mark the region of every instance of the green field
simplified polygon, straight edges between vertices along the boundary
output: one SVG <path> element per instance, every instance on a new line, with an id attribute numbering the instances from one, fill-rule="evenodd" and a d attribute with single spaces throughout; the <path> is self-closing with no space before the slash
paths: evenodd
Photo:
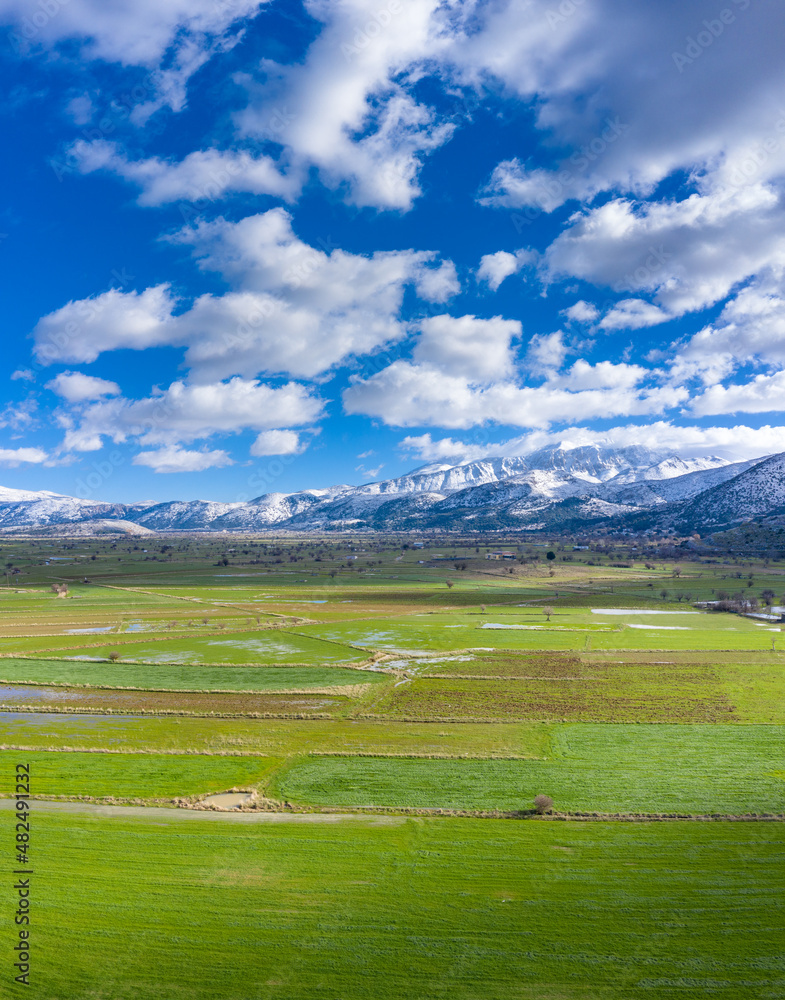
<path id="1" fill-rule="evenodd" d="M 211 691 L 258 691 L 375 683 L 386 680 L 383 674 L 330 667 L 292 666 L 286 667 L 265 665 L 238 667 L 195 664 L 186 666 L 163 664 L 152 665 L 132 663 L 97 663 L 78 661 L 0 658 L 0 682 L 81 685 L 109 688 L 140 688 L 154 690 Z"/>
<path id="2" fill-rule="evenodd" d="M 34 880 L 35 1000 L 202 998 L 208 1000 L 359 998 L 481 1000 L 654 996 L 667 1000 L 710 995 L 723 999 L 782 996 L 785 986 L 781 944 L 785 930 L 785 840 L 781 824 L 562 824 L 489 820 L 368 818 L 329 823 L 240 824 L 212 819 L 110 818 L 40 812 L 32 817 L 37 842 Z M 0 820 L 7 841 L 10 814 L 2 809 Z"/>
<path id="3" fill-rule="evenodd" d="M 22 636 L 0 639 L 0 653 L 8 656 L 32 653 L 43 654 L 55 652 L 58 657 L 97 657 L 103 659 L 115 652 L 125 659 L 155 663 L 215 663 L 242 664 L 256 662 L 325 664 L 362 660 L 365 654 L 346 645 L 277 629 L 248 632 L 227 632 L 201 636 L 174 638 L 141 639 L 136 635 L 112 635 L 103 639 L 94 635 L 83 635 L 81 644 L 75 645 L 74 636 Z"/>
<path id="4" fill-rule="evenodd" d="M 100 753 L 65 753 L 28 751 L 23 759 L 32 770 L 35 793 L 43 798 L 76 796 L 100 799 L 127 798 L 152 800 L 171 799 L 180 796 L 196 796 L 226 790 L 233 787 L 254 788 L 263 784 L 280 761 L 262 757 Z M 9 774 L 19 755 L 14 751 L 0 751 L 0 765 Z"/>
<path id="5" fill-rule="evenodd" d="M 540 760 L 395 760 L 380 758 L 320 757 L 298 762 L 273 779 L 273 792 L 292 802 L 354 806 L 401 806 L 488 810 L 517 810 L 529 808 L 536 794 L 550 794 L 556 809 L 571 812 L 630 813 L 785 813 L 785 727 L 741 726 L 568 726 L 554 726 L 546 752 Z"/>
<path id="6" fill-rule="evenodd" d="M 173 536 L 144 539 L 0 539 L 9 575 L 0 599 L 0 793 L 8 795 L 16 763 L 31 766 L 36 1000 L 257 1000 L 261 998 L 533 1000 L 717 997 L 784 998 L 785 647 L 780 621 L 707 611 L 694 603 L 743 593 L 764 602 L 785 592 L 785 566 L 775 560 L 751 562 L 656 541 L 595 539 L 579 551 L 563 539 L 452 539 L 338 535 L 306 538 Z M 234 788 L 259 793 L 241 812 L 205 813 L 186 808 L 205 795 Z M 552 797 L 554 816 L 540 820 L 531 808 L 538 793 Z M 487 561 L 484 553 L 503 544 L 516 554 L 510 565 Z M 12 845 L 10 803 L 0 801 L 0 825 Z M 70 583 L 65 599 L 52 593 L 51 582 Z"/>
<path id="7" fill-rule="evenodd" d="M 260 720 L 206 719 L 135 716 L 58 715 L 43 713 L 0 712 L 0 744 L 45 749 L 71 748 L 164 751 L 256 752 L 276 756 L 289 756 L 312 752 L 332 752 L 411 754 L 461 756 L 540 756 L 548 752 L 553 726 L 525 723 L 503 724 L 440 724 L 338 719 L 268 719 Z"/>
<path id="8" fill-rule="evenodd" d="M 338 728 L 317 748 L 292 738 L 268 745 L 272 763 L 263 758 L 200 756 L 187 757 L 157 754 L 27 752 L 25 759 L 34 761 L 36 794 L 153 799 L 161 796 L 194 795 L 237 784 L 250 784 L 270 798 L 305 806 L 443 808 L 457 810 L 527 811 L 537 793 L 549 794 L 560 812 L 730 814 L 785 813 L 785 727 L 754 726 L 618 725 L 557 725 L 525 733 L 506 753 L 527 759 L 466 759 L 445 735 L 439 750 L 413 735 L 399 739 L 392 753 L 412 755 L 407 759 L 373 756 L 343 738 Z M 9 770 L 17 751 L 0 751 L 0 761 Z M 212 752 L 226 752 L 232 744 L 226 743 Z M 328 756 L 302 756 L 307 751 Z"/>

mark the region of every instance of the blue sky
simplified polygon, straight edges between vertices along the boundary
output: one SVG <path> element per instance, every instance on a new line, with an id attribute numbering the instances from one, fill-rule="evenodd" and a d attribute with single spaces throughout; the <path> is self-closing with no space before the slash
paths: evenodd
<path id="1" fill-rule="evenodd" d="M 785 77 L 776 0 L 640 4 L 614 0 L 447 0 L 121 0 L 1 0 L 5 207 L 0 213 L 6 399 L 0 412 L 0 483 L 117 501 L 199 497 L 223 500 L 394 476 L 421 464 L 526 453 L 548 444 L 651 444 L 688 456 L 716 454 L 738 460 L 785 449 L 785 205 Z"/>

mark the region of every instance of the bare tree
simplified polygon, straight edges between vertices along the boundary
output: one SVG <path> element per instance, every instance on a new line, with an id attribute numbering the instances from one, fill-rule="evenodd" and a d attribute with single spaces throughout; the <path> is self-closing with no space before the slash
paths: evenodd
<path id="1" fill-rule="evenodd" d="M 549 606 L 542 608 L 542 612 L 546 617 L 547 621 L 550 621 L 551 617 L 554 613 L 554 608 Z"/>
<path id="2" fill-rule="evenodd" d="M 536 812 L 541 815 L 550 812 L 553 806 L 553 801 L 551 797 L 545 794 L 538 794 L 534 800 L 534 807 Z"/>

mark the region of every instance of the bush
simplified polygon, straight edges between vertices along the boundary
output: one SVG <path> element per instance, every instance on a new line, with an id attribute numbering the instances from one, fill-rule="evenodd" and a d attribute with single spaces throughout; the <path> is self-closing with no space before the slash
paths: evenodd
<path id="1" fill-rule="evenodd" d="M 543 794 L 538 794 L 534 800 L 534 807 L 536 812 L 541 815 L 550 812 L 553 806 L 553 801 L 550 796 Z"/>

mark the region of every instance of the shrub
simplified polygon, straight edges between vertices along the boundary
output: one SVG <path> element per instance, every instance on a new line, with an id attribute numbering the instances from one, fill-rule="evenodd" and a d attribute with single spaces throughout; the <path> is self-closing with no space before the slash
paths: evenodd
<path id="1" fill-rule="evenodd" d="M 553 801 L 550 796 L 543 794 L 538 794 L 534 800 L 534 807 L 536 812 L 541 815 L 551 811 L 553 806 Z"/>

